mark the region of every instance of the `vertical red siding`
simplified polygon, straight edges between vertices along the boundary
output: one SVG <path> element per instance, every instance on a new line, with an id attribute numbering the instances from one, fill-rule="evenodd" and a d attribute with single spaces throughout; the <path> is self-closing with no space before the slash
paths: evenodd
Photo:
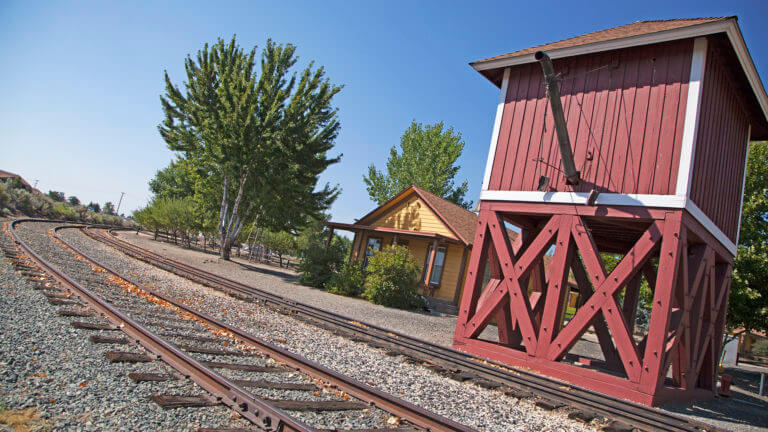
<path id="1" fill-rule="evenodd" d="M 710 47 L 707 57 L 702 88 L 702 98 L 698 132 L 695 147 L 691 188 L 691 199 L 732 241 L 736 242 L 747 144 L 749 123 L 748 116 L 730 75 L 722 63 L 720 55 Z"/>
<path id="2" fill-rule="evenodd" d="M 555 70 L 561 74 L 560 87 L 565 115 L 577 169 L 581 170 L 583 182 L 576 188 L 577 192 L 594 189 L 605 192 L 652 194 L 674 194 L 676 181 L 693 44 L 692 39 L 555 60 Z M 489 187 L 493 190 L 536 190 L 541 175 L 550 177 L 550 191 L 573 191 L 565 185 L 552 117 L 546 97 L 541 69 L 538 64 L 527 64 L 512 68 Z"/>

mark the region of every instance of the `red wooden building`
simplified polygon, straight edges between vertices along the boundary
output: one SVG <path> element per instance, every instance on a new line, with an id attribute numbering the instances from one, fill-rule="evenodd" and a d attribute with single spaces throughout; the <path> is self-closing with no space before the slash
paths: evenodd
<path id="1" fill-rule="evenodd" d="M 454 341 L 457 348 L 645 404 L 658 404 L 670 399 L 710 398 L 715 392 L 716 368 L 738 235 L 748 141 L 768 138 L 768 99 L 734 17 L 639 22 L 474 62 L 472 66 L 501 90 L 481 195 L 479 219 Z M 575 186 L 567 183 L 543 70 L 533 53 L 544 50 L 553 61 L 573 157 L 581 179 Z M 569 320 L 564 317 L 566 282 L 571 276 L 579 283 L 579 308 Z M 636 324 L 642 285 L 652 290 L 652 311 L 646 331 Z M 592 355 L 575 348 L 581 339 L 593 340 L 601 353 Z M 498 340 L 481 340 L 480 333 L 493 321 L 498 325 Z M 615 254 L 620 260 L 614 269 L 606 269 L 605 254 Z M 512 242 L 504 228 L 516 227 L 523 233 Z M 542 262 L 546 253 L 552 253 L 552 263 L 545 272 Z M 491 281 L 483 284 L 484 268 L 490 263 Z"/>

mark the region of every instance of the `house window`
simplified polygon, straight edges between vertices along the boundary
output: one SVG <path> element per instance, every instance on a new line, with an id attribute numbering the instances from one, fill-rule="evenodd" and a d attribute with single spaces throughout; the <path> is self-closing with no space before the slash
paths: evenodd
<path id="1" fill-rule="evenodd" d="M 429 285 L 435 285 L 439 286 L 444 266 L 446 251 L 446 247 L 438 247 L 432 267 L 429 283 Z M 427 251 L 423 274 L 422 275 L 422 283 L 425 280 L 427 272 L 426 270 L 432 253 L 432 245 L 430 245 Z"/>
<path id="2" fill-rule="evenodd" d="M 381 249 L 382 239 L 380 238 L 368 238 L 368 243 L 366 247 L 364 259 L 363 263 L 363 267 L 366 268 L 368 264 L 370 258 L 373 254 Z"/>

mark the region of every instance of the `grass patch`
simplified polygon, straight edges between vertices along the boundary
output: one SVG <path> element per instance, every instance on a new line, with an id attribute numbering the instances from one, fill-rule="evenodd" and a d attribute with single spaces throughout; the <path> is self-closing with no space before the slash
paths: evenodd
<path id="1" fill-rule="evenodd" d="M 0 403 L 0 426 L 8 427 L 15 432 L 19 432 L 38 431 L 44 429 L 45 422 L 39 419 L 39 414 L 35 408 L 29 408 L 18 410 L 5 408 L 5 403 Z"/>

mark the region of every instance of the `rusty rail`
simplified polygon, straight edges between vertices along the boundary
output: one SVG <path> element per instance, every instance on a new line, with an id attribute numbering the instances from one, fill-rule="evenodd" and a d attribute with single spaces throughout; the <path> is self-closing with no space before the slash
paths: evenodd
<path id="1" fill-rule="evenodd" d="M 111 322 L 159 359 L 167 363 L 183 375 L 188 377 L 219 400 L 262 429 L 270 431 L 314 431 L 310 427 L 294 419 L 281 410 L 257 398 L 219 374 L 201 364 L 193 358 L 172 346 L 159 337 L 107 303 L 94 293 L 85 288 L 69 277 L 61 270 L 46 261 L 21 239 L 15 229 L 16 224 L 27 222 L 52 222 L 48 220 L 34 219 L 19 219 L 10 223 L 10 231 L 14 240 L 34 262 L 42 268 L 57 281 L 75 293 Z"/>

